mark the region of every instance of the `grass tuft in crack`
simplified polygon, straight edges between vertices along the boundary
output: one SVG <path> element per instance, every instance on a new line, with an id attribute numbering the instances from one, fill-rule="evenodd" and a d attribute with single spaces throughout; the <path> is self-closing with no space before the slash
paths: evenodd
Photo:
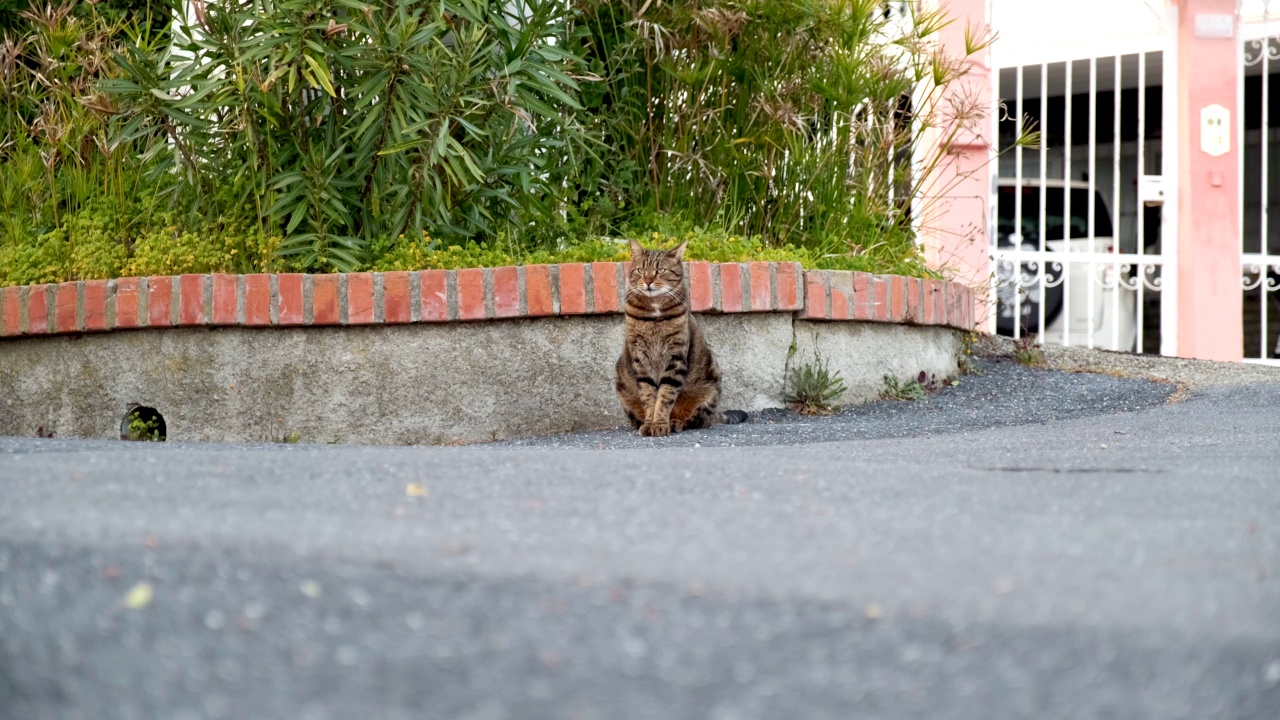
<path id="1" fill-rule="evenodd" d="M 1019 364 L 1035 367 L 1042 367 L 1046 365 L 1046 360 L 1042 345 L 1032 336 L 1024 336 L 1015 342 L 1013 357 Z"/>
<path id="2" fill-rule="evenodd" d="M 954 387 L 961 383 L 957 379 L 939 381 L 936 375 L 921 371 L 916 378 L 904 381 L 890 375 L 884 375 L 885 388 L 881 393 L 881 399 L 886 400 L 913 401 L 924 399 L 928 394 L 935 393 L 947 386 Z"/>
<path id="3" fill-rule="evenodd" d="M 815 351 L 813 362 L 793 367 L 787 382 L 784 398 L 785 402 L 797 412 L 809 415 L 829 415 L 836 409 L 838 400 L 847 389 L 839 371 L 832 371 L 826 361 Z M 792 354 L 796 351 L 793 343 Z"/>
<path id="4" fill-rule="evenodd" d="M 925 399 L 927 391 L 924 385 L 916 379 L 902 380 L 887 374 L 883 377 L 885 386 L 881 393 L 881 400 L 915 401 Z"/>
<path id="5" fill-rule="evenodd" d="M 960 374 L 967 376 L 977 376 L 985 374 L 984 370 L 978 366 L 974 359 L 974 349 L 978 341 L 978 335 L 977 331 L 970 331 L 963 336 L 962 343 L 962 350 L 957 358 L 957 366 Z"/>

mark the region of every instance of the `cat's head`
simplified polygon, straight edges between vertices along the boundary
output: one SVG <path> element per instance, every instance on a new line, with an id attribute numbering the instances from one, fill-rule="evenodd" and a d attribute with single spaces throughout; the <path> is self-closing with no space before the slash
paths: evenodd
<path id="1" fill-rule="evenodd" d="M 632 256 L 629 279 L 629 290 L 650 296 L 657 296 L 678 291 L 682 288 L 684 273 L 682 259 L 687 243 L 683 243 L 671 250 L 648 250 L 633 239 L 630 244 Z"/>

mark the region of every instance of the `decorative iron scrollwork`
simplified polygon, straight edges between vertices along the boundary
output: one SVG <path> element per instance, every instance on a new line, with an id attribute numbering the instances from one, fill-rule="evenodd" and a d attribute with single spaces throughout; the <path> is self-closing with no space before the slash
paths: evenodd
<path id="1" fill-rule="evenodd" d="M 1254 264 L 1244 264 L 1241 278 L 1242 288 L 1246 292 L 1263 288 L 1263 292 L 1271 292 L 1280 289 L 1280 264 Z"/>
<path id="2" fill-rule="evenodd" d="M 1249 40 L 1245 42 L 1244 51 L 1244 66 L 1251 67 L 1260 64 L 1265 60 L 1269 62 L 1280 60 L 1280 38 L 1276 37 Z"/>
<path id="3" fill-rule="evenodd" d="M 1142 274 L 1144 286 L 1148 289 L 1157 292 L 1161 291 L 1163 284 L 1163 276 L 1156 274 L 1160 267 L 1156 265 L 1144 265 Z"/>

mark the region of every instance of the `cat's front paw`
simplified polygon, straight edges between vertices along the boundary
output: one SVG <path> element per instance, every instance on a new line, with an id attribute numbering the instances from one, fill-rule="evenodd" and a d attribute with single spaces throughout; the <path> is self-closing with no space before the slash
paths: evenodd
<path id="1" fill-rule="evenodd" d="M 685 422 L 673 419 L 670 423 L 670 429 L 672 433 L 682 433 L 685 429 Z"/>
<path id="2" fill-rule="evenodd" d="M 639 433 L 641 436 L 652 437 L 664 437 L 669 435 L 672 429 L 670 423 L 660 423 L 646 422 L 640 426 Z"/>

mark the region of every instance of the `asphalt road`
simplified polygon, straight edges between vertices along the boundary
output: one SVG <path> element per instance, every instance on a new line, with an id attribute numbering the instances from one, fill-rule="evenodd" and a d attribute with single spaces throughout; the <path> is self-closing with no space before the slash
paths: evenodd
<path id="1" fill-rule="evenodd" d="M 532 447 L 406 448 L 138 444 L 0 439 L 0 720 L 85 719 L 612 718 L 1160 718 L 1280 718 L 1280 385 L 1209 388 L 1171 405 L 1167 385 L 991 366 L 987 375 L 919 404 L 876 405 L 823 421 L 758 416 L 748 425 L 648 446 L 614 432 L 545 440 Z"/>

